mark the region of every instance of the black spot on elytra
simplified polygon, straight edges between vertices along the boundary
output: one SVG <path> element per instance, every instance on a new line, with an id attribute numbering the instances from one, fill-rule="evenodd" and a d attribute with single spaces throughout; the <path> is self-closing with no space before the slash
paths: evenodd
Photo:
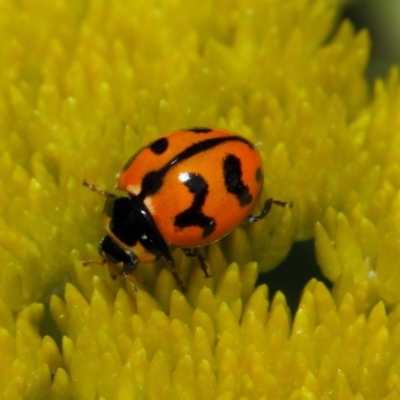
<path id="1" fill-rule="evenodd" d="M 210 235 L 215 230 L 215 220 L 207 216 L 201 211 L 206 199 L 208 192 L 208 184 L 200 174 L 188 174 L 188 179 L 183 182 L 184 184 L 194 196 L 193 201 L 190 207 L 175 217 L 174 226 L 181 229 L 188 227 L 196 226 L 204 230 L 202 237 L 204 238 Z"/>
<path id="2" fill-rule="evenodd" d="M 162 168 L 150 172 L 145 175 L 142 181 L 141 190 L 140 194 L 137 196 L 143 201 L 147 196 L 155 194 L 162 186 L 164 179 L 170 169 L 180 163 L 198 154 L 212 149 L 227 142 L 237 141 L 244 143 L 252 148 L 252 144 L 242 137 L 229 135 L 229 136 L 206 139 L 199 139 L 199 142 L 194 143 L 177 154 L 167 162 L 166 162 Z M 208 128 L 192 128 L 197 131 L 205 133 L 212 130 Z"/>
<path id="3" fill-rule="evenodd" d="M 255 178 L 256 182 L 260 183 L 261 182 L 263 178 L 263 174 L 261 169 L 260 167 L 258 168 L 257 169 L 255 174 Z"/>
<path id="4" fill-rule="evenodd" d="M 163 184 L 163 180 L 164 174 L 163 174 L 159 172 L 163 170 L 160 170 L 156 171 L 152 171 L 146 174 L 142 180 L 140 197 L 141 196 L 146 195 L 146 196 L 155 194 L 162 186 Z"/>
<path id="5" fill-rule="evenodd" d="M 223 160 L 223 170 L 224 180 L 225 186 L 228 192 L 234 195 L 238 200 L 240 205 L 243 206 L 248 205 L 252 200 L 252 195 L 250 194 L 248 186 L 242 181 L 242 168 L 240 159 L 234 155 L 230 154 Z"/>
<path id="6" fill-rule="evenodd" d="M 160 155 L 164 153 L 167 150 L 169 143 L 168 139 L 164 137 L 161 138 L 153 142 L 149 147 L 152 152 L 158 155 Z"/>
<path id="7" fill-rule="evenodd" d="M 212 131 L 212 129 L 211 128 L 203 127 L 195 127 L 187 129 L 189 131 L 195 133 L 208 133 Z"/>

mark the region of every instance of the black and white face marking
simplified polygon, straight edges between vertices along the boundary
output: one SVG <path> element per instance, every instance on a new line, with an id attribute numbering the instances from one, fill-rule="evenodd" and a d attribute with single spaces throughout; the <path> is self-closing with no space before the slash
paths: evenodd
<path id="1" fill-rule="evenodd" d="M 109 223 L 108 230 L 110 235 L 115 238 L 129 249 L 138 244 L 156 257 L 164 256 L 168 257 L 169 253 L 168 247 L 158 231 L 151 216 L 144 206 L 138 200 L 134 195 L 130 197 L 123 197 L 107 199 L 104 211 L 105 216 L 109 219 Z"/>
<path id="2" fill-rule="evenodd" d="M 249 187 L 242 181 L 242 169 L 241 160 L 233 154 L 228 154 L 225 158 L 223 162 L 223 170 L 224 180 L 225 186 L 227 191 L 235 196 L 239 202 L 240 205 L 243 206 L 250 204 L 253 198 L 249 191 Z"/>
<path id="3" fill-rule="evenodd" d="M 188 188 L 190 193 L 194 195 L 191 206 L 176 216 L 174 222 L 174 226 L 181 229 L 188 227 L 195 226 L 199 227 L 204 230 L 202 237 L 205 238 L 214 231 L 216 224 L 214 219 L 207 216 L 203 213 L 202 208 L 206 200 L 208 192 L 208 184 L 201 175 L 190 173 L 180 173 L 180 179 L 184 185 Z"/>

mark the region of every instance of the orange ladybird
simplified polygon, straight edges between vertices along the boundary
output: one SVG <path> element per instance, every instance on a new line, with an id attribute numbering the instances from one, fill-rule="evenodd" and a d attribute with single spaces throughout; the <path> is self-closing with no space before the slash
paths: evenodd
<path id="1" fill-rule="evenodd" d="M 119 197 L 99 189 L 96 186 L 83 182 L 91 189 L 107 197 L 104 209 L 104 222 L 107 234 L 100 243 L 99 251 L 103 259 L 102 263 L 107 263 L 111 269 L 116 270 L 126 276 L 133 273 L 138 262 L 151 262 L 163 256 L 169 266 L 179 287 L 183 290 L 184 286 L 176 271 L 168 245 L 181 247 L 188 256 L 197 257 L 206 277 L 210 276 L 199 248 L 221 239 L 245 220 L 255 222 L 261 219 L 267 214 L 273 203 L 283 206 L 287 203 L 271 199 L 266 200 L 261 214 L 257 216 L 250 214 L 257 202 L 261 193 L 263 184 L 263 171 L 260 156 L 254 145 L 246 139 L 228 131 L 220 129 L 197 127 L 178 131 L 163 136 L 142 149 L 128 160 L 119 175 L 117 189 L 127 192 L 125 196 Z M 93 262 L 88 260 L 85 265 Z"/>

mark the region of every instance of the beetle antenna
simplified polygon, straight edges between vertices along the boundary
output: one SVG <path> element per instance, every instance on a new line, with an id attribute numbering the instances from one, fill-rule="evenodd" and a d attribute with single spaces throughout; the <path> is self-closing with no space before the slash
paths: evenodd
<path id="1" fill-rule="evenodd" d="M 105 261 L 103 260 L 85 260 L 87 261 L 83 261 L 82 264 L 85 267 L 91 265 L 104 265 L 105 263 Z"/>
<path id="2" fill-rule="evenodd" d="M 109 192 L 105 191 L 101 189 L 97 186 L 93 184 L 89 183 L 85 180 L 84 180 L 82 184 L 91 190 L 97 193 L 102 196 L 110 198 L 114 198 L 117 197 L 113 194 Z"/>

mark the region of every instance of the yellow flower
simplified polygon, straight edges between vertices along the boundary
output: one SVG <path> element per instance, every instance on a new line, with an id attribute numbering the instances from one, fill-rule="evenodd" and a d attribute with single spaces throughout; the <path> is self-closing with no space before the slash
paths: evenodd
<path id="1" fill-rule="evenodd" d="M 0 0 L 0 184 L 0 398 L 10 399 L 397 399 L 400 395 L 400 294 L 400 192 L 400 91 L 398 68 L 393 68 L 386 80 L 377 80 L 371 93 L 363 74 L 369 56 L 369 40 L 366 31 L 356 32 L 348 21 L 334 27 L 340 8 L 340 0 L 246 1 L 165 2 L 157 1 L 92 0 L 20 1 Z M 189 292 L 181 293 L 163 261 L 140 265 L 137 273 L 145 282 L 136 293 L 130 281 L 110 278 L 106 269 L 99 266 L 82 267 L 82 261 L 98 257 L 96 246 L 103 233 L 101 214 L 103 201 L 81 185 L 84 178 L 109 191 L 115 183 L 115 174 L 140 147 L 164 133 L 181 127 L 213 125 L 236 131 L 259 145 L 266 173 L 263 195 L 293 202 L 293 209 L 274 207 L 265 219 L 251 226 L 243 225 L 219 243 L 211 245 L 205 254 L 213 277 L 205 279 L 197 263 L 177 249 L 172 254 Z M 267 286 L 254 286 L 259 272 L 273 269 L 286 257 L 294 240 L 315 239 L 315 250 L 321 270 L 333 284 L 331 293 L 323 284 L 312 279 L 304 289 L 299 307 L 292 316 L 280 291 L 269 301 Z"/>

